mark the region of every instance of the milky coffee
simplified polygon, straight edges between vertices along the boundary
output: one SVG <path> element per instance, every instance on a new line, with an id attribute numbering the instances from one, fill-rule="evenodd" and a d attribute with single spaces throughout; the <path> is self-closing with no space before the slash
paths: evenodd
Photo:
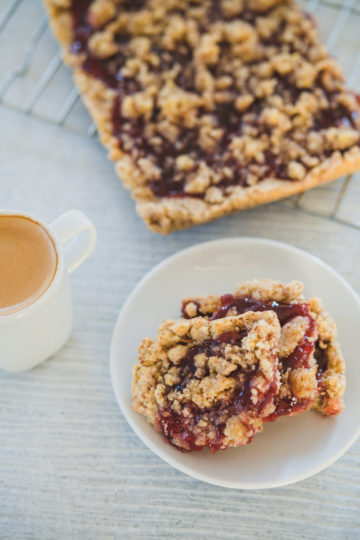
<path id="1" fill-rule="evenodd" d="M 46 229 L 40 224 L 28 217 L 19 215 L 0 214 L 0 317 L 25 308 L 36 300 L 48 289 L 54 278 L 57 267 L 57 252 L 52 239 Z"/>

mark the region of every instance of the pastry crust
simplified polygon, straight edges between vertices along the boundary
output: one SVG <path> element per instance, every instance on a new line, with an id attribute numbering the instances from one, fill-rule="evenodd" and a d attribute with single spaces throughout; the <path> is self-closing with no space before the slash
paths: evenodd
<path id="1" fill-rule="evenodd" d="M 326 136 L 332 137 L 332 152 L 317 164 L 306 170 L 299 161 L 291 161 L 293 180 L 265 177 L 253 185 L 231 185 L 223 192 L 214 185 L 210 184 L 203 197 L 192 196 L 191 191 L 187 196 L 175 197 L 157 197 L 149 186 L 150 170 L 153 166 L 154 174 L 158 171 L 148 159 L 140 166 L 140 161 L 133 158 L 131 152 L 119 146 L 119 139 L 113 134 L 112 116 L 117 93 L 82 68 L 83 55 L 71 54 L 70 47 L 73 39 L 72 28 L 71 2 L 66 0 L 44 0 L 50 14 L 50 23 L 63 48 L 64 61 L 74 68 L 74 78 L 86 105 L 96 124 L 102 142 L 109 149 L 109 158 L 114 161 L 116 171 L 136 201 L 137 212 L 152 230 L 163 234 L 197 225 L 234 212 L 287 197 L 321 185 L 360 169 L 360 153 L 359 140 L 353 144 L 339 143 L 337 134 L 329 131 Z M 354 122 L 359 122 L 359 106 L 352 95 L 343 90 L 341 74 L 326 54 L 322 53 L 324 57 L 324 68 L 333 73 L 334 80 L 330 83 L 341 86 L 342 100 L 351 100 L 353 110 L 357 111 Z M 275 4 L 290 4 L 284 9 L 295 10 L 294 2 L 279 1 L 269 3 L 270 8 Z M 358 124 L 355 129 L 345 130 L 342 134 L 347 137 L 354 137 L 359 129 Z M 257 10 L 265 9 L 264 0 L 259 0 L 259 5 L 253 0 L 251 8 Z M 97 0 L 93 3 L 112 5 L 113 1 Z M 286 122 L 285 116 L 281 113 L 281 122 Z M 211 169 L 206 169 L 206 173 L 211 173 Z M 203 180 L 198 176 L 195 181 Z"/>
<path id="2" fill-rule="evenodd" d="M 134 366 L 132 389 L 134 409 L 144 415 L 147 419 L 171 444 L 184 451 L 198 450 L 207 446 L 212 452 L 229 447 L 241 446 L 250 442 L 255 434 L 262 429 L 262 419 L 274 410 L 273 399 L 278 389 L 278 372 L 277 353 L 280 331 L 278 320 L 273 312 L 248 313 L 211 322 L 203 318 L 172 320 L 166 320 L 160 326 L 155 343 L 149 338 L 144 339 L 139 348 L 138 363 Z"/>
<path id="3" fill-rule="evenodd" d="M 340 413 L 344 407 L 343 397 L 345 389 L 345 362 L 337 338 L 337 332 L 334 320 L 325 312 L 321 300 L 313 298 L 308 301 L 311 315 L 317 323 L 317 337 L 314 354 L 311 358 L 310 369 L 298 370 L 289 378 L 283 380 L 281 392 L 285 393 L 288 389 L 289 381 L 293 393 L 311 400 L 310 405 L 319 412 L 325 415 L 335 415 Z M 306 302 L 303 292 L 303 284 L 299 281 L 293 281 L 285 285 L 280 282 L 267 279 L 240 282 L 236 290 L 235 297 L 250 297 L 263 302 L 270 302 L 274 301 L 287 304 Z M 210 295 L 203 297 L 184 298 L 183 303 L 183 314 L 188 318 L 200 316 L 211 317 L 221 305 L 221 295 Z M 285 324 L 282 328 L 279 352 L 279 358 L 288 355 L 287 342 L 294 340 L 294 335 Z M 234 308 L 230 311 L 224 311 L 224 315 L 233 315 L 238 312 Z M 294 327 L 298 329 L 299 325 L 296 317 L 293 321 Z"/>

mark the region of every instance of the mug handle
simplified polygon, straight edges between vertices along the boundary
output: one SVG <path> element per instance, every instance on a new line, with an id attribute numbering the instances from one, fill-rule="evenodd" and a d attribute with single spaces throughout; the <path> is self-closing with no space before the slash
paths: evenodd
<path id="1" fill-rule="evenodd" d="M 70 210 L 60 216 L 48 226 L 55 235 L 63 246 L 66 266 L 70 274 L 81 264 L 86 260 L 95 248 L 97 235 L 95 227 L 91 221 L 79 210 Z"/>

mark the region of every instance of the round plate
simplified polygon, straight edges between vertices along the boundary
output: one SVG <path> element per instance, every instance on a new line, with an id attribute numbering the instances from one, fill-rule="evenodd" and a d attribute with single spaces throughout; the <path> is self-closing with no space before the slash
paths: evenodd
<path id="1" fill-rule="evenodd" d="M 165 461 L 179 470 L 205 482 L 231 488 L 247 489 L 268 488 L 292 483 L 307 478 L 331 464 L 347 450 L 360 434 L 360 370 L 358 364 L 358 334 L 360 326 L 360 300 L 345 280 L 321 260 L 301 250 L 279 242 L 253 238 L 235 238 L 218 240 L 193 246 L 165 260 L 144 277 L 128 298 L 117 319 L 111 346 L 111 372 L 113 387 L 122 412 L 133 429 L 146 445 Z M 257 435 L 251 444 L 240 448 L 231 448 L 213 455 L 206 449 L 199 452 L 182 453 L 165 442 L 144 417 L 132 409 L 131 392 L 132 367 L 136 360 L 138 347 L 143 337 L 155 337 L 159 323 L 165 318 L 179 318 L 182 298 L 190 295 L 221 294 L 233 292 L 238 282 L 257 278 L 270 278 L 287 282 L 294 279 L 304 281 L 306 298 L 317 296 L 323 299 L 326 308 L 336 320 L 340 341 L 347 365 L 347 387 L 345 397 L 346 408 L 338 418 L 325 417 L 313 411 L 265 424 L 263 432 Z"/>

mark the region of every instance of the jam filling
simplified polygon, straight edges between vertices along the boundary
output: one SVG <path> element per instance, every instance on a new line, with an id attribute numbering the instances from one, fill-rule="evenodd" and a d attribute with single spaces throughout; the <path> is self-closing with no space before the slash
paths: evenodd
<path id="1" fill-rule="evenodd" d="M 158 149 L 144 137 L 145 125 L 144 120 L 124 118 L 121 113 L 121 104 L 125 96 L 143 90 L 135 78 L 124 78 L 120 72 L 130 54 L 126 47 L 130 37 L 124 33 L 115 37 L 120 51 L 110 58 L 100 58 L 93 54 L 88 46 L 89 39 L 96 30 L 88 19 L 88 9 L 93 0 L 72 0 L 71 12 L 73 19 L 73 42 L 71 48 L 72 54 L 83 54 L 82 67 L 87 73 L 101 81 L 116 92 L 112 116 L 113 134 L 118 139 L 120 147 L 124 147 L 124 140 L 130 137 L 133 143 L 130 153 L 135 162 L 146 156 L 151 156 L 154 163 L 161 171 L 161 177 L 155 181 L 150 181 L 149 186 L 156 197 L 188 197 L 203 198 L 205 193 L 197 194 L 186 192 L 186 178 L 175 179 L 175 160 L 178 155 L 193 153 L 195 159 L 194 170 L 189 172 L 196 172 L 200 159 L 215 171 L 228 167 L 233 173 L 232 177 L 224 178 L 215 185 L 224 191 L 231 186 L 248 186 L 251 166 L 259 164 L 254 160 L 244 165 L 226 153 L 233 137 L 242 133 L 243 115 L 236 110 L 233 103 L 217 104 L 212 114 L 217 118 L 218 126 L 224 129 L 224 136 L 218 141 L 216 152 L 205 152 L 198 143 L 198 131 L 183 129 L 176 142 L 172 143 L 157 133 L 162 142 Z M 176 62 L 185 67 L 179 74 L 175 82 L 182 88 L 188 91 L 194 90 L 193 51 L 186 43 L 182 43 L 180 52 L 169 52 L 153 44 L 153 50 L 160 58 L 159 70 L 169 70 Z M 342 106 L 336 105 L 320 111 L 315 117 L 313 128 L 319 130 L 334 126 L 354 126 L 357 113 L 352 113 Z M 291 180 L 281 156 L 267 150 L 258 181 L 271 177 L 286 180 Z M 220 19 L 230 20 L 239 18 L 255 26 L 258 15 L 245 8 L 240 16 L 225 17 L 217 0 L 213 0 L 209 8 L 207 24 Z M 288 102 L 295 103 L 303 90 L 298 88 L 287 77 L 279 77 L 276 90 L 280 92 Z M 256 99 L 246 112 L 247 117 L 246 124 L 251 125 L 249 115 L 254 117 L 254 125 L 258 124 L 259 114 L 262 109 L 262 99 Z M 145 0 L 128 0 L 119 6 L 118 11 L 122 10 L 132 12 L 141 10 L 146 4 Z M 281 28 L 268 38 L 263 39 L 264 45 L 282 45 L 282 32 Z M 220 64 L 214 68 L 210 68 L 216 78 L 225 75 Z M 160 110 L 154 107 L 153 116 L 149 121 L 156 122 Z M 221 54 L 226 55 L 226 44 L 222 43 Z M 206 26 L 199 23 L 201 31 L 206 31 Z M 319 81 L 314 84 L 322 87 Z M 198 110 L 200 114 L 207 111 Z M 261 13 L 262 18 L 267 13 Z M 309 172 L 310 167 L 304 167 Z"/>
<path id="2" fill-rule="evenodd" d="M 271 384 L 258 404 L 254 405 L 251 399 L 252 378 L 256 375 L 256 368 L 246 372 L 242 368 L 238 368 L 229 375 L 238 379 L 238 383 L 228 403 L 223 401 L 210 408 L 202 409 L 191 401 L 185 401 L 181 403 L 183 413 L 176 412 L 171 407 L 160 409 L 159 414 L 159 426 L 166 439 L 172 444 L 180 437 L 186 447 L 185 451 L 200 450 L 206 446 L 214 453 L 223 447 L 225 424 L 224 419 L 239 414 L 245 409 L 257 415 L 261 412 L 273 397 L 276 390 L 276 383 Z M 168 388 L 168 393 L 175 390 L 181 391 L 191 379 L 196 379 L 195 374 L 196 368 L 194 359 L 197 354 L 204 353 L 208 358 L 215 355 L 220 355 L 223 344 L 229 344 L 241 346 L 242 339 L 246 336 L 247 332 L 233 332 L 222 333 L 216 340 L 209 339 L 198 345 L 191 347 L 181 361 L 181 383 Z M 206 442 L 201 446 L 195 443 L 197 438 L 193 430 L 201 420 L 211 423 L 216 433 L 215 437 L 207 438 Z"/>
<path id="3" fill-rule="evenodd" d="M 307 302 L 289 304 L 272 301 L 265 302 L 249 297 L 237 297 L 231 294 L 226 294 L 221 297 L 220 306 L 211 314 L 200 313 L 199 304 L 195 303 L 197 306 L 198 316 L 210 315 L 209 318 L 213 320 L 225 317 L 230 312 L 238 315 L 250 311 L 263 311 L 272 310 L 277 314 L 281 326 L 283 326 L 297 316 L 307 317 L 309 321 L 307 330 L 301 341 L 294 350 L 288 357 L 281 360 L 281 372 L 285 374 L 289 369 L 304 368 L 310 368 L 309 360 L 314 350 L 314 345 L 313 336 L 316 329 L 316 322 L 310 315 L 309 306 Z M 310 400 L 297 400 L 293 398 L 285 400 L 275 396 L 275 411 L 265 419 L 270 422 L 280 416 L 305 410 L 310 406 Z M 187 304 L 183 302 L 182 313 L 183 318 L 188 318 L 185 309 Z"/>
<path id="4" fill-rule="evenodd" d="M 313 337 L 317 324 L 315 320 L 308 314 L 309 325 L 307 330 L 301 341 L 292 353 L 288 357 L 281 360 L 282 365 L 281 368 L 282 373 L 286 373 L 289 369 L 308 368 L 310 367 L 309 360 L 314 350 L 314 342 Z M 275 408 L 274 412 L 267 417 L 264 421 L 275 421 L 278 417 L 286 415 L 295 414 L 308 409 L 311 405 L 311 400 L 305 399 L 299 399 L 293 398 L 287 399 L 283 399 L 276 395 L 274 399 Z"/>
<path id="5" fill-rule="evenodd" d="M 89 38 L 93 32 L 93 28 L 87 19 L 87 12 L 92 0 L 72 0 L 71 10 L 73 19 L 73 40 L 71 50 L 72 53 L 75 54 L 83 52 L 87 52 L 87 43 Z"/>
<path id="6" fill-rule="evenodd" d="M 191 347 L 182 360 L 180 366 L 180 371 L 181 383 L 171 387 L 169 391 L 174 389 L 177 390 L 182 391 L 191 378 L 195 378 L 194 374 L 196 370 L 194 359 L 196 355 L 203 353 L 208 357 L 215 356 L 221 351 L 221 346 L 224 344 L 228 344 L 241 346 L 242 339 L 248 334 L 245 332 L 229 332 L 222 334 L 215 340 L 209 339 L 198 345 Z M 207 372 L 205 376 L 210 375 Z"/>
<path id="7" fill-rule="evenodd" d="M 274 403 L 276 404 L 276 408 L 274 412 L 267 417 L 263 422 L 269 422 L 274 421 L 278 418 L 282 416 L 293 415 L 309 409 L 312 403 L 312 401 L 304 399 L 300 400 L 294 400 L 294 401 L 282 399 L 275 397 Z"/>
<path id="8" fill-rule="evenodd" d="M 328 362 L 328 358 L 327 354 L 326 349 L 321 348 L 318 342 L 316 344 L 314 355 L 318 366 L 317 375 L 318 379 L 321 378 L 322 374 L 326 371 Z"/>
<path id="9" fill-rule="evenodd" d="M 271 310 L 275 312 L 279 320 L 281 327 L 293 318 L 297 316 L 308 316 L 309 312 L 309 306 L 305 303 L 291 304 L 279 303 L 275 301 L 263 302 L 250 297 L 236 297 L 230 294 L 228 294 L 221 297 L 221 305 L 212 315 L 210 319 L 213 320 L 225 317 L 229 310 L 232 309 L 236 310 L 236 314 L 242 314 L 248 311 L 266 311 Z"/>
<path id="10" fill-rule="evenodd" d="M 314 129 L 319 130 L 327 129 L 331 127 L 339 127 L 343 126 L 345 127 L 356 128 L 356 121 L 358 117 L 358 112 L 354 110 L 351 114 L 343 105 L 337 105 L 336 107 L 332 107 L 323 109 L 318 112 L 315 116 L 313 125 Z"/>
<path id="11" fill-rule="evenodd" d="M 290 367 L 291 369 L 298 368 L 310 368 L 309 359 L 314 350 L 314 340 L 312 339 L 316 328 L 316 322 L 309 314 L 309 325 L 307 330 L 303 338 L 294 351 L 286 358 L 282 360 L 282 369 L 286 372 Z"/>
<path id="12" fill-rule="evenodd" d="M 328 360 L 327 349 L 321 348 L 319 342 L 317 342 L 315 348 L 314 354 L 318 367 L 317 373 L 318 389 L 320 394 L 324 396 L 329 397 L 325 383 L 323 379 L 323 373 L 327 370 L 328 366 Z"/>

